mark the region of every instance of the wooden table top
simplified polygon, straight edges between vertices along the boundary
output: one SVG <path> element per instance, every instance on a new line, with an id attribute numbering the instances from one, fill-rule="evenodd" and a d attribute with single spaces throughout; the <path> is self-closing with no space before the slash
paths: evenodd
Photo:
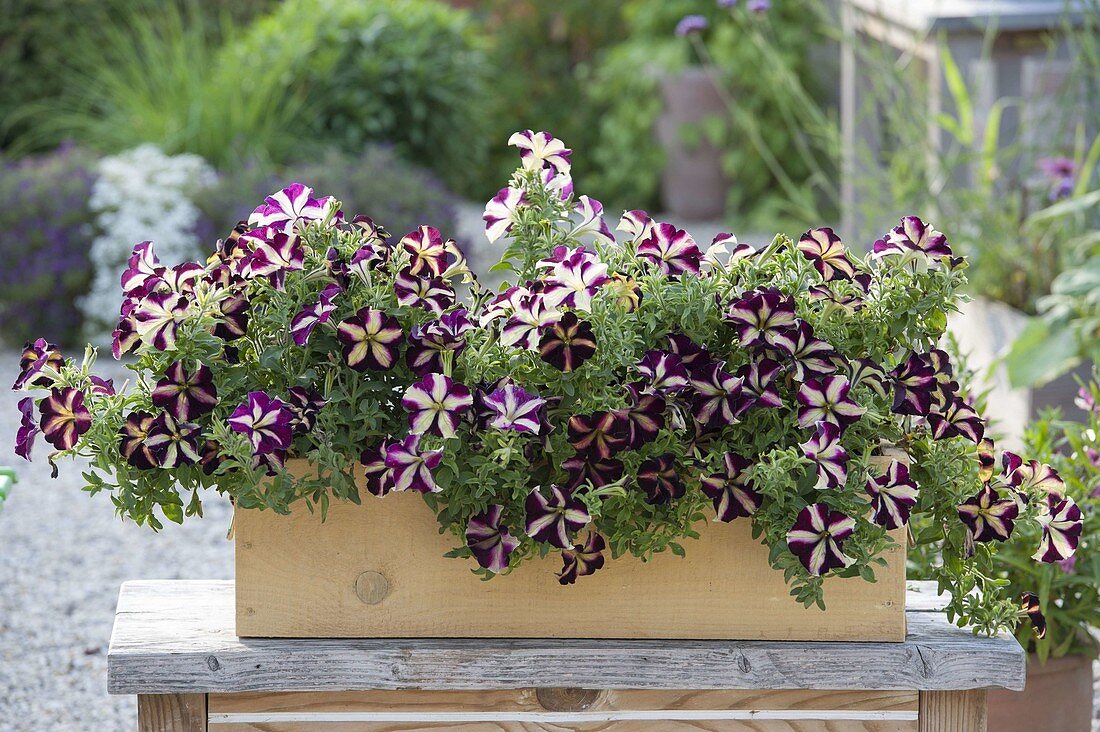
<path id="1" fill-rule="evenodd" d="M 475 690 L 566 687 L 610 689 L 765 689 L 960 690 L 995 687 L 1022 690 L 1025 677 L 1025 652 L 1010 634 L 984 638 L 948 622 L 932 583 L 909 582 L 907 597 L 908 637 L 901 643 L 725 641 L 445 639 L 287 639 L 237 638 L 234 628 L 234 586 L 232 581 L 131 581 L 122 585 L 108 657 L 108 692 L 115 694 L 150 694 L 389 690 Z"/>

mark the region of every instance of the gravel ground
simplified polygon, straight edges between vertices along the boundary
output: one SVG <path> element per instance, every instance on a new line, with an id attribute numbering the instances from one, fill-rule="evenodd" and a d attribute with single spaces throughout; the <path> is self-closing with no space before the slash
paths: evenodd
<path id="1" fill-rule="evenodd" d="M 4 388 L 15 379 L 16 354 L 0 349 L 0 463 L 15 466 L 20 479 L 0 513 L 0 691 L 0 732 L 23 730 L 132 730 L 136 708 L 132 697 L 113 697 L 105 694 L 106 655 L 119 586 L 126 579 L 232 578 L 232 546 L 225 538 L 231 516 L 229 503 L 214 496 L 205 502 L 205 519 L 167 526 L 160 535 L 118 519 L 105 495 L 91 499 L 81 492 L 80 466 L 63 462 L 58 479 L 52 481 L 44 457 L 48 447 L 40 438 L 35 463 L 27 464 L 9 451 L 18 424 L 17 395 Z M 480 244 L 480 206 L 469 205 L 461 210 L 459 238 L 468 245 L 476 268 L 483 271 L 496 254 Z M 716 224 L 698 224 L 687 227 L 699 241 L 708 241 L 719 228 Z M 121 382 L 127 373 L 108 360 L 98 371 Z M 1096 670 L 1097 720 L 1093 732 L 1100 732 L 1100 663 Z M 771 237 L 744 238 L 764 244 Z"/>

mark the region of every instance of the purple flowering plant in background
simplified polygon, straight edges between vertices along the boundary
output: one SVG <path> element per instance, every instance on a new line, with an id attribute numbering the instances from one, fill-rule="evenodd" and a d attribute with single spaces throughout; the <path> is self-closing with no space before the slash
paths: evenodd
<path id="1" fill-rule="evenodd" d="M 459 545 L 452 553 L 484 576 L 506 573 L 551 551 L 561 555 L 560 583 L 582 585 L 624 553 L 645 558 L 663 550 L 685 555 L 702 522 L 750 524 L 800 604 L 825 604 L 825 575 L 872 579 L 880 558 L 914 522 L 925 521 L 917 539 L 946 558 L 937 580 L 959 591 L 955 612 L 989 631 L 1013 622 L 1020 609 L 981 568 L 1019 526 L 1032 531 L 1028 553 L 1041 563 L 1061 567 L 1079 547 L 1084 512 L 1045 463 L 1008 457 L 994 478 L 983 423 L 939 342 L 965 273 L 945 236 L 917 217 L 905 217 L 866 258 L 847 249 L 834 231 L 819 228 L 754 249 L 726 233 L 702 249 L 689 233 L 638 210 L 626 212 L 612 233 L 601 201 L 574 192 L 571 149 L 548 132 L 527 130 L 510 137 L 520 161 L 509 182 L 485 207 L 485 238 L 506 241 L 501 289 L 491 292 L 475 278 L 458 243 L 426 221 L 394 237 L 375 219 L 344 211 L 338 200 L 299 181 L 277 190 L 215 245 L 208 260 L 169 268 L 158 263 L 154 243 L 139 242 L 122 278 L 115 350 L 141 378 L 121 393 L 93 377 L 95 351 L 75 360 L 45 340 L 29 342 L 21 360 L 19 454 L 30 457 L 35 440 L 47 443 L 51 461 L 67 454 L 93 457 L 90 490 L 110 492 L 123 515 L 153 527 L 199 513 L 206 490 L 228 492 L 240 506 L 288 509 L 294 501 L 381 500 L 393 492 L 421 492 Z M 839 302 L 856 292 L 859 306 Z"/>

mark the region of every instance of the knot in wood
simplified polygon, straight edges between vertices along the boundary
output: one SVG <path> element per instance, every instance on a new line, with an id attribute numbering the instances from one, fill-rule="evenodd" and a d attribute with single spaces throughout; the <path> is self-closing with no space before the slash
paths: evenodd
<path id="1" fill-rule="evenodd" d="M 354 586 L 356 594 L 363 603 L 373 605 L 380 603 L 390 592 L 390 583 L 384 575 L 375 571 L 367 571 L 362 573 L 356 578 Z"/>
<path id="2" fill-rule="evenodd" d="M 601 702 L 605 693 L 601 690 L 576 688 L 537 688 L 536 693 L 537 699 L 542 707 L 548 711 L 563 712 L 577 712 L 589 710 Z"/>

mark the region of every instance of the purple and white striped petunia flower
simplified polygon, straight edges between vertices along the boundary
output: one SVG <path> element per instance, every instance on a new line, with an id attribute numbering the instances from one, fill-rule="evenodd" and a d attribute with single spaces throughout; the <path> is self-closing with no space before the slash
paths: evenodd
<path id="1" fill-rule="evenodd" d="M 821 376 L 834 373 L 837 369 L 836 363 L 837 351 L 827 342 L 815 337 L 812 326 L 807 321 L 799 321 L 796 327 L 779 333 L 773 338 L 773 344 L 776 349 L 791 359 L 793 366 L 792 372 L 796 380 L 803 381 L 809 376 Z"/>
<path id="2" fill-rule="evenodd" d="M 142 342 L 161 351 L 174 350 L 179 323 L 181 322 L 188 307 L 188 300 L 182 295 L 172 292 L 153 292 L 139 301 L 133 311 L 134 329 Z"/>
<path id="3" fill-rule="evenodd" d="M 637 478 L 639 487 L 647 496 L 646 501 L 652 505 L 664 505 L 682 497 L 686 491 L 685 487 L 676 469 L 673 454 L 663 454 L 643 461 L 638 470 Z"/>
<path id="4" fill-rule="evenodd" d="M 295 227 L 299 222 L 304 224 L 325 219 L 335 205 L 335 199 L 330 196 L 314 198 L 312 189 L 300 183 L 295 182 L 283 189 L 266 197 L 265 203 L 255 209 L 248 219 L 248 225 L 255 227 L 271 227 L 288 234 L 294 233 Z"/>
<path id="5" fill-rule="evenodd" d="M 505 384 L 485 396 L 482 401 L 491 414 L 488 426 L 501 430 L 509 430 L 522 433 L 539 434 L 541 429 L 540 415 L 546 401 L 513 384 Z"/>
<path id="6" fill-rule="evenodd" d="M 520 206 L 526 205 L 526 198 L 522 189 L 506 187 L 499 190 L 496 196 L 487 203 L 482 218 L 485 223 L 485 232 L 488 240 L 491 244 L 509 232 L 518 220 Z"/>
<path id="7" fill-rule="evenodd" d="M 952 256 L 952 251 L 944 235 L 915 216 L 906 216 L 901 219 L 900 224 L 889 232 L 884 239 L 876 241 L 873 247 L 872 257 L 879 258 L 894 255 L 910 256 L 920 254 L 936 259 Z"/>
<path id="8" fill-rule="evenodd" d="M 592 520 L 584 503 L 567 489 L 551 484 L 549 497 L 543 495 L 539 489 L 533 489 L 526 499 L 526 534 L 536 541 L 544 542 L 561 549 L 567 549 L 571 547 L 570 535 L 583 528 Z"/>
<path id="9" fill-rule="evenodd" d="M 861 358 L 850 361 L 846 370 L 849 381 L 853 389 L 865 386 L 882 398 L 886 398 L 889 392 L 886 373 L 879 364 L 868 358 Z"/>
<path id="10" fill-rule="evenodd" d="M 570 490 L 574 490 L 587 482 L 598 489 L 622 478 L 625 470 L 624 464 L 619 459 L 590 460 L 580 456 L 575 456 L 563 462 L 561 467 L 567 472 L 568 478 L 567 486 Z"/>
<path id="11" fill-rule="evenodd" d="M 645 392 L 636 385 L 627 385 L 627 390 L 630 395 L 630 406 L 620 412 L 627 425 L 626 449 L 638 449 L 654 440 L 658 433 L 665 425 L 666 400 L 661 396 Z"/>
<path id="12" fill-rule="evenodd" d="M 1023 592 L 1020 596 L 1020 605 L 1021 611 L 1028 619 L 1032 626 L 1037 638 L 1041 639 L 1046 636 L 1047 628 L 1046 619 L 1041 609 L 1041 604 L 1038 596 L 1032 592 Z"/>
<path id="13" fill-rule="evenodd" d="M 164 269 L 154 251 L 153 242 L 146 240 L 135 245 L 129 258 L 120 282 L 123 293 L 128 294 L 140 288 L 145 287 L 147 282 L 154 278 L 158 278 Z"/>
<path id="14" fill-rule="evenodd" d="M 748 459 L 728 451 L 723 457 L 724 472 L 712 474 L 701 478 L 701 489 L 706 496 L 711 499 L 716 513 L 716 520 L 728 523 L 738 517 L 749 517 L 762 506 L 762 496 L 756 491 L 754 483 L 746 477 L 746 471 L 752 465 Z"/>
<path id="15" fill-rule="evenodd" d="M 670 333 L 667 337 L 669 346 L 667 351 L 679 357 L 683 365 L 690 371 L 697 366 L 709 365 L 712 360 L 711 356 L 705 347 L 701 346 L 682 333 Z"/>
<path id="16" fill-rule="evenodd" d="M 985 483 L 992 478 L 995 468 L 996 461 L 995 456 L 995 444 L 993 440 L 989 438 L 984 438 L 978 445 L 976 453 L 979 465 L 979 472 L 978 477 L 980 482 Z"/>
<path id="17" fill-rule="evenodd" d="M 820 379 L 809 379 L 800 386 L 796 396 L 799 403 L 798 418 L 799 425 L 804 428 L 813 427 L 817 422 L 824 421 L 837 425 L 841 433 L 849 425 L 860 419 L 866 410 L 849 397 L 850 385 L 846 377 L 840 376 L 827 376 Z"/>
<path id="18" fill-rule="evenodd" d="M 60 370 L 64 364 L 64 359 L 58 346 L 52 344 L 40 337 L 34 341 L 26 343 L 20 355 L 19 368 L 19 374 L 12 388 L 14 390 L 22 390 L 28 386 L 37 387 L 50 387 L 59 375 Z"/>
<path id="19" fill-rule="evenodd" d="M 960 519 L 966 526 L 972 540 L 976 542 L 1004 541 L 1010 537 L 1014 527 L 1014 521 L 1019 515 L 1019 506 L 1015 500 L 1002 498 L 992 486 L 986 485 L 976 494 L 957 507 L 957 512 Z"/>
<path id="20" fill-rule="evenodd" d="M 443 449 L 421 451 L 420 446 L 421 435 L 410 434 L 401 441 L 390 444 L 386 449 L 385 465 L 392 470 L 394 491 L 404 491 L 409 490 L 423 493 L 438 492 L 443 489 L 436 484 L 431 472 L 442 462 Z"/>
<path id="21" fill-rule="evenodd" d="M 943 408 L 933 406 L 926 418 L 934 439 L 945 439 L 953 437 L 962 436 L 976 444 L 980 443 L 984 436 L 985 423 L 975 410 L 962 397 L 954 395 Z"/>
<path id="22" fill-rule="evenodd" d="M 18 407 L 20 414 L 20 424 L 16 435 L 15 454 L 30 462 L 35 437 L 40 431 L 34 415 L 35 409 L 33 397 L 24 397 L 19 400 Z"/>
<path id="23" fill-rule="evenodd" d="M 806 442 L 799 445 L 807 458 L 815 463 L 817 475 L 816 489 L 838 489 L 843 487 L 847 480 L 847 470 L 848 454 L 840 442 L 841 429 L 837 425 L 829 422 L 822 421 L 815 424 L 815 434 Z"/>
<path id="24" fill-rule="evenodd" d="M 543 328 L 556 322 L 562 317 L 561 311 L 549 304 L 541 293 L 518 294 L 512 301 L 513 309 L 502 330 L 500 342 L 503 345 L 513 345 L 524 349 L 533 350 L 538 348 L 540 333 Z"/>
<path id="25" fill-rule="evenodd" d="M 810 504 L 800 512 L 787 536 L 788 547 L 812 576 L 820 576 L 834 569 L 844 568 L 854 561 L 843 553 L 843 543 L 854 532 L 856 520 L 838 511 L 833 511 L 824 503 Z"/>
<path id="26" fill-rule="evenodd" d="M 92 424 L 92 417 L 85 405 L 85 394 L 81 391 L 73 387 L 52 388 L 50 395 L 41 401 L 39 405 L 40 418 L 39 426 L 44 438 L 59 451 L 69 450 L 75 447 L 80 437 L 90 429 Z"/>
<path id="27" fill-rule="evenodd" d="M 918 487 L 910 478 L 908 467 L 900 461 L 892 460 L 884 474 L 868 480 L 865 487 L 867 493 L 871 496 L 872 518 L 874 522 L 888 529 L 896 529 L 908 523 L 912 508 L 916 505 L 918 497 Z"/>
<path id="28" fill-rule="evenodd" d="M 342 292 L 340 285 L 333 283 L 325 287 L 320 294 L 318 302 L 307 306 L 294 316 L 291 323 L 291 335 L 296 345 L 304 347 L 315 327 L 328 322 L 336 307 L 334 301 L 336 296 Z"/>
<path id="29" fill-rule="evenodd" d="M 119 431 L 119 452 L 129 465 L 145 471 L 159 466 L 160 460 L 147 441 L 152 431 L 156 417 L 148 412 L 138 410 L 129 414 Z"/>
<path id="30" fill-rule="evenodd" d="M 246 336 L 249 318 L 250 304 L 245 294 L 241 293 L 235 293 L 223 298 L 218 302 L 218 323 L 214 326 L 213 335 L 226 341 L 230 341 Z"/>
<path id="31" fill-rule="evenodd" d="M 375 496 L 381 497 L 389 493 L 394 488 L 393 469 L 386 465 L 386 452 L 393 443 L 389 440 L 384 440 L 377 444 L 363 451 L 360 457 L 360 462 L 364 469 L 367 491 Z"/>
<path id="32" fill-rule="evenodd" d="M 933 397 L 937 387 L 937 373 L 930 357 L 926 354 L 913 353 L 902 363 L 897 366 L 890 374 L 895 388 L 895 393 L 892 411 L 897 414 L 917 416 L 926 416 L 932 408 Z"/>
<path id="33" fill-rule="evenodd" d="M 177 422 L 188 422 L 200 416 L 210 413 L 219 402 L 211 368 L 201 363 L 190 372 L 182 361 L 176 361 L 167 368 L 164 378 L 159 380 L 151 393 L 152 404 L 170 413 Z"/>
<path id="34" fill-rule="evenodd" d="M 617 225 L 616 230 L 625 232 L 632 240 L 636 241 L 647 238 L 651 234 L 654 223 L 648 213 L 640 209 L 638 210 L 631 210 L 624 212 Z"/>
<path id="35" fill-rule="evenodd" d="M 670 277 L 677 277 L 683 274 L 699 275 L 702 254 L 692 237 L 687 232 L 667 223 L 656 223 L 652 228 L 648 236 L 638 244 L 636 252 L 638 257 L 654 266 L 663 274 Z"/>
<path id="36" fill-rule="evenodd" d="M 767 358 L 763 358 L 744 365 L 738 370 L 737 375 L 742 379 L 743 385 L 742 391 L 746 398 L 747 405 L 752 408 L 778 408 L 783 406 L 782 398 L 778 391 L 776 383 L 782 371 L 781 365 L 776 361 Z"/>
<path id="37" fill-rule="evenodd" d="M 1004 461 L 1005 471 L 1005 483 L 1014 490 L 1026 492 L 1031 491 L 1039 491 L 1049 494 L 1062 495 L 1065 488 L 1065 483 L 1055 469 L 1036 460 L 1025 462 L 1016 454 L 1006 451 L 1002 457 Z"/>
<path id="38" fill-rule="evenodd" d="M 525 130 L 511 135 L 508 141 L 509 145 L 519 148 L 523 167 L 528 170 L 540 170 L 546 167 L 552 168 L 559 173 L 569 173 L 571 168 L 570 157 L 572 151 L 564 146 L 563 142 L 544 131 L 534 132 L 530 130 Z"/>
<path id="39" fill-rule="evenodd" d="M 804 233 L 797 244 L 797 248 L 813 265 L 825 282 L 841 279 L 850 280 L 855 276 L 855 269 L 847 254 L 839 236 L 829 227 L 810 230 Z"/>
<path id="40" fill-rule="evenodd" d="M 393 367 L 396 362 L 399 348 L 406 339 L 396 318 L 387 315 L 382 311 L 367 307 L 361 309 L 354 315 L 341 322 L 337 328 L 337 337 L 343 345 L 344 359 L 348 366 L 358 371 L 373 370 L 387 370 Z"/>
<path id="41" fill-rule="evenodd" d="M 741 399 L 743 380 L 723 370 L 723 363 L 718 361 L 694 370 L 690 378 L 690 384 L 694 392 L 692 399 L 692 415 L 700 429 L 719 429 L 733 425 L 746 408 L 746 402 Z"/>
<path id="42" fill-rule="evenodd" d="M 412 273 L 410 269 L 406 268 L 400 271 L 394 281 L 394 291 L 397 296 L 398 303 L 403 306 L 420 307 L 430 311 L 439 316 L 455 303 L 455 292 L 441 277 L 420 277 Z"/>
<path id="43" fill-rule="evenodd" d="M 557 578 L 561 585 L 573 584 L 578 577 L 591 575 L 604 566 L 605 560 L 603 553 L 606 547 L 606 542 L 602 535 L 595 531 L 591 531 L 583 545 L 575 545 L 572 550 L 562 550 L 563 567 Z"/>
<path id="44" fill-rule="evenodd" d="M 443 353 L 451 352 L 457 355 L 467 347 L 463 336 L 474 327 L 467 310 L 461 308 L 446 313 L 438 319 L 430 321 L 420 326 L 414 326 L 409 335 L 409 346 L 406 352 L 406 362 L 410 369 L 419 376 L 443 371 Z"/>
<path id="45" fill-rule="evenodd" d="M 408 419 L 410 434 L 431 434 L 447 438 L 455 437 L 457 428 L 462 415 L 470 409 L 473 403 L 472 395 L 468 388 L 446 376 L 439 374 L 428 374 L 418 382 L 408 387 L 401 401 L 402 406 L 409 411 Z"/>
<path id="46" fill-rule="evenodd" d="M 259 277 L 273 277 L 277 287 L 281 288 L 281 274 L 290 271 L 300 271 L 304 269 L 305 248 L 299 237 L 293 234 L 259 230 L 241 237 L 253 245 L 253 251 L 240 261 L 239 275 L 247 280 Z"/>
<path id="47" fill-rule="evenodd" d="M 231 429 L 244 435 L 248 439 L 254 454 L 263 455 L 288 450 L 292 444 L 294 414 L 292 409 L 284 402 L 261 391 L 248 392 L 246 402 L 239 405 L 229 417 L 228 422 Z"/>
<path id="48" fill-rule="evenodd" d="M 547 167 L 542 172 L 542 184 L 552 193 L 556 193 L 560 201 L 566 201 L 573 195 L 574 189 L 573 181 L 569 173 L 562 173 L 558 172 L 553 168 Z"/>
<path id="49" fill-rule="evenodd" d="M 299 386 L 288 388 L 289 407 L 294 414 L 292 425 L 295 434 L 304 434 L 312 431 L 315 427 L 321 409 L 327 404 L 327 400 L 316 390 Z"/>
<path id="50" fill-rule="evenodd" d="M 196 423 L 176 421 L 169 412 L 162 412 L 153 421 L 149 427 L 148 434 L 144 442 L 154 457 L 158 467 L 169 469 L 198 463 L 201 459 L 201 429 Z"/>
<path id="51" fill-rule="evenodd" d="M 1042 529 L 1042 536 L 1038 548 L 1031 558 L 1046 563 L 1064 561 L 1073 557 L 1077 549 L 1083 528 L 1083 515 L 1081 509 L 1072 498 L 1051 493 L 1046 496 L 1045 504 L 1036 518 Z"/>
<path id="52" fill-rule="evenodd" d="M 345 264 L 341 261 L 339 251 L 331 247 L 327 256 L 332 275 L 344 282 L 347 275 L 353 275 L 365 284 L 370 284 L 372 277 L 371 273 L 384 259 L 384 254 L 388 255 L 384 246 L 379 246 L 369 243 L 364 243 L 353 253 L 349 261 Z"/>
<path id="53" fill-rule="evenodd" d="M 577 198 L 577 203 L 573 211 L 582 218 L 574 227 L 570 234 L 574 239 L 579 240 L 585 236 L 591 235 L 597 241 L 607 244 L 615 244 L 614 236 L 603 218 L 604 207 L 601 202 L 586 195 L 582 195 Z"/>
<path id="54" fill-rule="evenodd" d="M 572 372 L 595 354 L 597 347 L 591 324 L 581 319 L 573 312 L 566 312 L 558 322 L 546 326 L 542 333 L 539 344 L 539 354 L 541 359 L 564 373 Z"/>
<path id="55" fill-rule="evenodd" d="M 422 277 L 430 276 L 435 277 L 441 277 L 446 267 L 447 261 L 447 248 L 442 235 L 440 231 L 434 227 L 422 225 L 414 231 L 408 233 L 400 240 L 399 245 L 403 250 L 409 254 L 410 259 L 407 268 L 410 274 Z"/>
<path id="56" fill-rule="evenodd" d="M 651 393 L 666 394 L 686 388 L 690 384 L 687 370 L 679 356 L 673 353 L 652 350 L 646 352 L 636 366 L 640 375 L 646 379 L 645 391 Z"/>
<path id="57" fill-rule="evenodd" d="M 774 346 L 778 336 L 794 327 L 796 323 L 794 299 L 773 288 L 762 292 L 749 292 L 730 304 L 724 319 L 736 329 L 741 346 L 748 348 L 764 346 Z"/>
<path id="58" fill-rule="evenodd" d="M 583 415 L 573 415 L 568 422 L 568 435 L 570 443 L 578 454 L 589 458 L 608 459 L 625 446 L 629 432 L 626 417 L 610 410 Z"/>
<path id="59" fill-rule="evenodd" d="M 552 308 L 567 307 L 587 312 L 591 311 L 592 299 L 602 285 L 606 284 L 610 279 L 607 274 L 608 268 L 595 254 L 587 251 L 582 246 L 573 250 L 564 252 L 562 258 L 557 261 L 545 260 L 539 264 L 552 267 L 552 271 L 545 278 L 546 286 L 543 295 Z"/>
<path id="60" fill-rule="evenodd" d="M 469 521 L 465 534 L 467 545 L 480 566 L 494 573 L 500 573 L 508 567 L 509 557 L 519 545 L 519 540 L 510 535 L 508 528 L 500 525 L 504 507 L 495 503 L 489 506 L 487 510 L 472 517 Z"/>

